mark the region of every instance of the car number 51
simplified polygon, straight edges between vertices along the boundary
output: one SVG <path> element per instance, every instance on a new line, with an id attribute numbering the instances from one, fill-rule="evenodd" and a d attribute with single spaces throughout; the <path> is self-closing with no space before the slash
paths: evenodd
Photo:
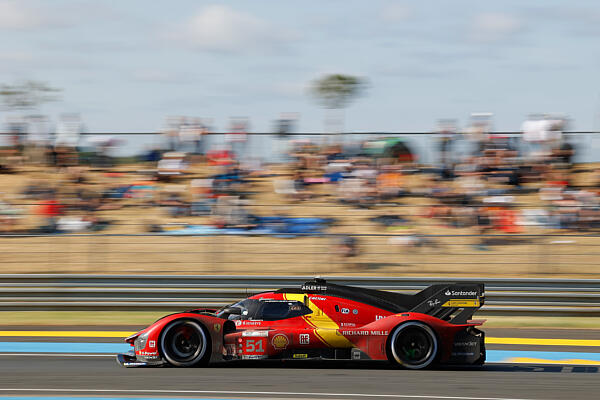
<path id="1" fill-rule="evenodd" d="M 247 339 L 246 342 L 246 353 L 264 353 L 263 340 L 261 339 Z"/>

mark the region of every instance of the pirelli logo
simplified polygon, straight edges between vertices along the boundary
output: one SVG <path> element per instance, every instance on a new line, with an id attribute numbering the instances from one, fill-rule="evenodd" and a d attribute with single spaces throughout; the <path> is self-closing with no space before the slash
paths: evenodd
<path id="1" fill-rule="evenodd" d="M 480 307 L 480 303 L 479 299 L 451 299 L 442 305 L 442 307 Z"/>

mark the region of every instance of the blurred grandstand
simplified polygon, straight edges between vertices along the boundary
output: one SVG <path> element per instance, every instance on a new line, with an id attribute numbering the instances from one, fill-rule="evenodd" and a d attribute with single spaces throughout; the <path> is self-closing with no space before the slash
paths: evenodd
<path id="1" fill-rule="evenodd" d="M 0 168 L 3 191 L 0 200 L 0 246 L 3 273 L 30 272 L 322 274 L 369 274 L 471 276 L 557 276 L 598 277 L 594 248 L 600 245 L 600 170 L 590 149 L 597 139 L 594 133 L 564 133 L 566 119 L 533 115 L 518 133 L 492 133 L 488 114 L 475 115 L 469 128 L 459 134 L 450 121 L 443 121 L 438 132 L 414 134 L 293 135 L 284 130 L 275 134 L 249 134 L 245 119 L 238 119 L 231 133 L 214 134 L 198 119 L 172 118 L 162 134 L 151 135 L 151 144 L 140 145 L 141 134 L 81 134 L 80 122 L 71 117 L 60 135 L 41 134 L 41 128 L 10 126 L 4 134 Z M 131 154 L 132 143 L 143 151 Z"/>

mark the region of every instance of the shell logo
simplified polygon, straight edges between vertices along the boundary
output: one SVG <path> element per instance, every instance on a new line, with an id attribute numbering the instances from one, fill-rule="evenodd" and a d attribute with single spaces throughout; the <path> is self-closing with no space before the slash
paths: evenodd
<path id="1" fill-rule="evenodd" d="M 287 336 L 283 334 L 280 333 L 273 336 L 272 340 L 272 344 L 275 349 L 285 349 L 289 343 L 289 340 Z"/>

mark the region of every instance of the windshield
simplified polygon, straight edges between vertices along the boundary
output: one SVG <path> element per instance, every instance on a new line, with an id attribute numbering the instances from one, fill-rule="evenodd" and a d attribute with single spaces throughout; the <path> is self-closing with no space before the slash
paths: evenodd
<path id="1" fill-rule="evenodd" d="M 296 317 L 308 314 L 312 312 L 309 308 L 299 301 L 271 300 L 264 301 L 252 299 L 246 299 L 223 308 L 216 313 L 217 317 L 232 320 L 246 320 L 250 319 L 259 320 L 272 321 Z M 226 311 L 231 308 L 240 308 L 240 313 L 231 314 Z"/>
<path id="2" fill-rule="evenodd" d="M 230 320 L 250 319 L 254 319 L 260 306 L 260 301 L 252 299 L 246 299 L 230 305 L 223 308 L 217 312 L 217 317 L 222 318 L 226 318 Z M 229 308 L 238 308 L 242 311 L 240 315 L 234 314 L 229 314 L 225 311 Z"/>

